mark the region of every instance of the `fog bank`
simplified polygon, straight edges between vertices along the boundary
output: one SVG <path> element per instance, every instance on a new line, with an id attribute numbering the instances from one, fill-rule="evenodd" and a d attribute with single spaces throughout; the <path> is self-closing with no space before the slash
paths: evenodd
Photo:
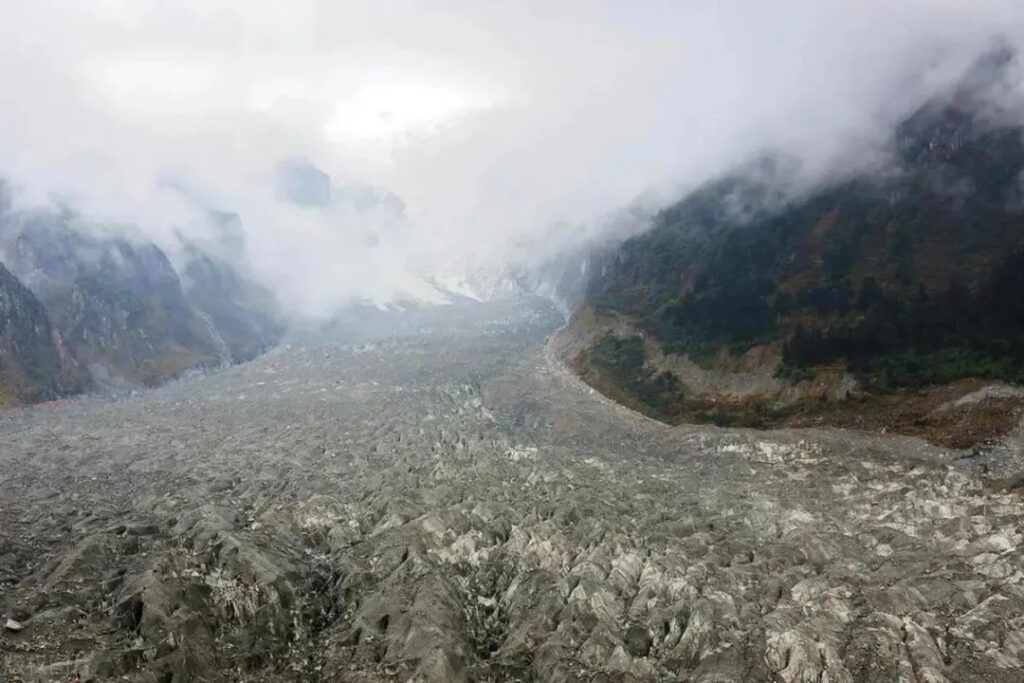
<path id="1" fill-rule="evenodd" d="M 996 39 L 1018 49 L 1024 44 L 1024 15 L 1015 1 L 979 0 L 709 2 L 579 0 L 565 3 L 383 0 L 379 2 L 179 0 L 13 0 L 0 6 L 0 173 L 9 180 L 16 207 L 46 206 L 60 200 L 95 221 L 130 224 L 163 245 L 172 247 L 178 233 L 200 240 L 212 237 L 210 210 L 238 213 L 244 231 L 246 264 L 296 314 L 323 316 L 358 298 L 377 302 L 434 296 L 423 278 L 457 281 L 466 272 L 493 277 L 609 230 L 638 230 L 646 212 L 767 148 L 799 160 L 799 183 L 807 185 L 883 163 L 893 122 L 954 81 Z M 1017 116 L 1019 90 L 1009 88 L 1006 115 Z"/>

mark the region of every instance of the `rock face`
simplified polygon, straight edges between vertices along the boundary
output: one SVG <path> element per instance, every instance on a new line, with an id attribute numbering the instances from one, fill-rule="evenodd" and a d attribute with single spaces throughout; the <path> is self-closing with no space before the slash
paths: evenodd
<path id="1" fill-rule="evenodd" d="M 0 509 L 0 588 L 22 632 L 0 637 L 0 679 L 17 682 L 67 679 L 73 669 L 98 681 L 599 681 L 1017 683 L 1024 668 L 1023 501 L 1018 494 L 993 488 L 956 455 L 909 439 L 810 430 L 765 433 L 659 425 L 606 400 L 554 361 L 544 340 L 560 322 L 555 312 L 535 301 L 444 308 L 451 316 L 348 346 L 300 342 L 214 375 L 193 377 L 115 403 L 89 400 L 0 416 L 0 500 L 19 500 Z"/>
<path id="2" fill-rule="evenodd" d="M 278 199 L 300 207 L 322 209 L 329 207 L 332 201 L 332 184 L 330 176 L 306 159 L 296 158 L 280 162 L 275 169 L 275 182 Z"/>
<path id="3" fill-rule="evenodd" d="M 164 251 L 145 239 L 130 239 L 102 226 L 86 225 L 71 212 L 0 213 L 0 258 L 43 304 L 60 338 L 80 364 L 88 369 L 97 385 L 155 385 L 191 369 L 221 365 L 248 360 L 275 344 L 284 330 L 280 313 L 270 293 L 242 276 L 226 260 L 209 254 L 194 245 L 186 245 L 181 277 Z M 229 215 L 224 215 L 224 232 L 234 243 L 239 240 Z"/>
<path id="4" fill-rule="evenodd" d="M 39 401 L 81 391 L 89 386 L 88 375 L 68 351 L 60 334 L 52 325 L 41 302 L 0 263 L 0 406 Z"/>
<path id="5" fill-rule="evenodd" d="M 211 334 L 218 342 L 218 349 L 225 363 L 237 363 L 250 360 L 275 345 L 284 333 L 283 316 L 271 292 L 241 274 L 225 260 L 188 245 L 184 250 L 181 280 L 185 296 L 211 328 Z"/>
<path id="6" fill-rule="evenodd" d="M 331 176 L 303 157 L 285 160 L 277 164 L 274 176 L 276 196 L 279 200 L 297 207 L 316 210 L 343 209 L 359 214 L 376 213 L 398 219 L 404 215 L 405 205 L 401 198 L 386 189 L 362 184 L 335 185 Z"/>
<path id="7" fill-rule="evenodd" d="M 133 242 L 117 237 L 93 236 L 83 228 L 75 229 L 73 217 L 50 214 L 38 214 L 14 218 L 8 229 L 7 263 L 38 296 L 78 357 L 95 373 L 134 382 L 153 385 L 191 368 L 216 364 L 219 359 L 217 344 L 206 324 L 187 301 L 177 274 L 165 254 L 152 243 Z"/>
<path id="8" fill-rule="evenodd" d="M 792 178 L 786 164 L 776 158 L 711 183 L 658 214 L 650 231 L 627 241 L 595 271 L 586 299 L 591 320 L 576 331 L 584 335 L 601 326 L 608 331 L 574 360 L 593 372 L 602 371 L 589 361 L 604 356 L 604 378 L 611 388 L 656 412 L 745 424 L 779 424 L 779 414 L 814 412 L 810 418 L 837 423 L 831 402 L 879 396 L 972 378 L 1024 382 L 1024 227 L 1024 206 L 1020 182 L 1024 168 L 1024 129 L 995 105 L 1010 81 L 1015 56 L 997 51 L 977 64 L 953 91 L 926 104 L 897 127 L 892 140 L 892 165 L 880 171 L 792 197 L 779 189 Z M 616 347 L 645 346 L 639 365 L 616 355 Z M 926 418 L 930 403 L 905 422 Z M 615 327 L 631 329 L 626 335 L 615 334 Z"/>

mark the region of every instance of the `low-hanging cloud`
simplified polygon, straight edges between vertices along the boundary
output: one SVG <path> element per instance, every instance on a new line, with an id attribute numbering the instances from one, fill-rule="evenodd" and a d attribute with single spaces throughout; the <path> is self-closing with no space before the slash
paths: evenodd
<path id="1" fill-rule="evenodd" d="M 997 37 L 1015 47 L 1024 45 L 1024 19 L 1015 0 L 862 0 L 855 2 L 808 0 L 705 2 L 582 0 L 568 2 L 451 0 L 447 2 L 295 0 L 291 2 L 210 0 L 13 0 L 0 5 L 0 170 L 25 206 L 61 198 L 96 220 L 132 223 L 162 244 L 180 232 L 199 238 L 209 227 L 204 211 L 211 208 L 238 212 L 245 228 L 249 266 L 294 312 L 323 315 L 356 298 L 382 301 L 416 294 L 421 274 L 498 271 L 585 239 L 605 217 L 642 196 L 668 199 L 768 147 L 799 158 L 807 182 L 879 163 L 893 122 L 952 81 Z M 278 173 L 283 160 L 308 159 L 331 177 L 331 206 L 302 206 L 281 197 Z M 378 197 L 400 197 L 401 213 L 347 201 L 354 187 Z"/>

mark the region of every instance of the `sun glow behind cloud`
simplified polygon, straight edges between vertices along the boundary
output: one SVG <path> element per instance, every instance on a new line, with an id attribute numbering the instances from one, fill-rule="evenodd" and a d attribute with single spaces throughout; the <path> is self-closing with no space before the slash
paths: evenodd
<path id="1" fill-rule="evenodd" d="M 371 83 L 337 102 L 324 129 L 326 139 L 338 143 L 386 143 L 411 133 L 429 133 L 445 126 L 455 125 L 460 118 L 493 105 L 488 99 L 477 94 L 449 85 L 411 81 L 405 81 Z"/>

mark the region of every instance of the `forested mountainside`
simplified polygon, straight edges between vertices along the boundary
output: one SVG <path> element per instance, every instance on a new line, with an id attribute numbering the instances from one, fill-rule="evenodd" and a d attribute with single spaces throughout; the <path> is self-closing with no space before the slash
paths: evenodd
<path id="1" fill-rule="evenodd" d="M 87 225 L 71 211 L 8 212 L 0 212 L 0 261 L 5 265 L 6 289 L 19 294 L 7 299 L 22 302 L 0 311 L 0 325 L 19 334 L 18 352 L 5 352 L 6 374 L 21 379 L 4 382 L 30 389 L 8 390 L 9 403 L 40 400 L 82 391 L 90 382 L 68 380 L 67 369 L 75 369 L 75 380 L 91 379 L 93 386 L 127 386 L 154 385 L 192 369 L 248 360 L 277 342 L 283 332 L 282 317 L 270 293 L 242 275 L 225 260 L 187 244 L 177 269 L 165 252 L 152 242 L 124 237 L 101 226 Z M 40 340 L 53 338 L 26 356 L 29 329 Z"/>
<path id="2" fill-rule="evenodd" d="M 994 106 L 1011 55 L 999 52 L 978 64 L 953 93 L 931 101 L 899 125 L 893 136 L 894 164 L 882 172 L 832 185 L 796 200 L 779 200 L 768 173 L 731 176 L 711 183 L 659 213 L 650 231 L 626 241 L 591 282 L 578 331 L 586 318 L 586 349 L 576 348 L 575 360 L 627 397 L 663 417 L 712 415 L 716 420 L 762 423 L 792 417 L 799 398 L 847 398 L 852 394 L 880 396 L 973 378 L 1024 381 L 1024 142 L 1021 125 Z M 745 387 L 721 386 L 707 372 L 746 376 Z M 729 417 L 722 401 L 741 397 L 745 408 Z"/>

